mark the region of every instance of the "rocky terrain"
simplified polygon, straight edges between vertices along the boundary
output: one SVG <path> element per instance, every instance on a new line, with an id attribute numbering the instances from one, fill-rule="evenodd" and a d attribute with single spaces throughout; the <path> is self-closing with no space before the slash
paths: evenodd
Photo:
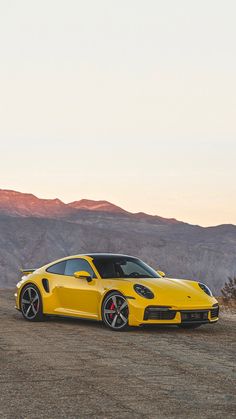
<path id="1" fill-rule="evenodd" d="M 142 213 L 132 214 L 106 201 L 96 201 L 82 200 L 67 204 L 57 199 L 53 200 L 40 199 L 30 194 L 23 194 L 18 192 L 0 190 L 0 287 L 13 287 L 18 278 L 20 267 L 38 267 L 50 261 L 67 255 L 90 252 L 115 252 L 135 255 L 141 258 L 154 267 L 165 271 L 169 276 L 195 279 L 203 281 L 213 288 L 214 292 L 219 293 L 228 276 L 233 276 L 236 271 L 236 226 L 230 225 L 224 225 L 206 228 L 191 225 L 172 219 L 167 219 Z"/>

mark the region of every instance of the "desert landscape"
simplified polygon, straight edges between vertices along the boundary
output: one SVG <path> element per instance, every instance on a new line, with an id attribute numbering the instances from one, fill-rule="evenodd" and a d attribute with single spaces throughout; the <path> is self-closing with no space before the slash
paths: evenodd
<path id="1" fill-rule="evenodd" d="M 75 319 L 49 318 L 43 323 L 27 323 L 14 308 L 14 287 L 20 275 L 19 267 L 38 267 L 51 260 L 71 254 L 96 251 L 127 253 L 138 256 L 155 267 L 166 271 L 167 275 L 204 281 L 219 295 L 228 277 L 236 271 L 236 226 L 226 225 L 206 228 L 142 213 L 132 214 L 108 202 L 81 200 L 67 205 L 59 200 L 42 200 L 30 194 L 1 190 L 0 195 L 0 362 L 0 417 L 5 418 L 31 418 L 43 418 L 48 417 L 93 418 L 153 418 L 234 418 L 236 406 L 235 355 L 236 314 L 235 305 L 220 297 L 221 313 L 219 323 L 212 325 L 205 325 L 195 331 L 181 330 L 176 327 L 153 326 L 129 329 L 123 333 L 112 333 L 100 323 Z"/>

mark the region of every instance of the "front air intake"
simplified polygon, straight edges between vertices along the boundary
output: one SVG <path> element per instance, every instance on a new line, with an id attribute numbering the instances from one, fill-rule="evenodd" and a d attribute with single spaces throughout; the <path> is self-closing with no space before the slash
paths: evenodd
<path id="1" fill-rule="evenodd" d="M 211 314 L 211 318 L 213 319 L 214 318 L 218 318 L 219 314 L 219 306 L 217 306 L 215 307 L 210 310 Z"/>
<path id="2" fill-rule="evenodd" d="M 166 306 L 147 306 L 144 313 L 144 320 L 172 320 L 174 319 L 176 315 L 176 311 L 175 310 L 171 310 L 170 307 Z"/>

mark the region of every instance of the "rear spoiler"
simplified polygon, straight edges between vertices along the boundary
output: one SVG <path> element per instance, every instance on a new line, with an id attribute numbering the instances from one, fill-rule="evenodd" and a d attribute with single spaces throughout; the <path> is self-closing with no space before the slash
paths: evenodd
<path id="1" fill-rule="evenodd" d="M 31 268 L 27 269 L 20 269 L 20 272 L 24 275 L 28 275 L 32 273 L 37 269 L 35 268 L 31 269 Z"/>

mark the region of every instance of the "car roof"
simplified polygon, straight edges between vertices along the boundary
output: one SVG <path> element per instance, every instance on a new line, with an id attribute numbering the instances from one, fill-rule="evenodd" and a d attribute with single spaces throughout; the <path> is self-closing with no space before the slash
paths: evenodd
<path id="1" fill-rule="evenodd" d="M 63 258 L 59 259 L 49 263 L 48 264 L 41 267 L 41 268 L 46 269 L 50 266 L 54 265 L 54 264 L 58 263 L 77 258 L 90 258 L 94 260 L 104 259 L 108 259 L 108 260 L 113 258 L 121 259 L 119 258 L 138 259 L 138 258 L 133 256 L 120 254 L 106 253 L 87 253 L 85 254 L 79 254 L 67 256 Z"/>
<path id="2" fill-rule="evenodd" d="M 90 257 L 94 259 L 107 258 L 107 259 L 112 258 L 118 258 L 122 257 L 129 258 L 136 258 L 133 256 L 121 254 L 107 253 L 90 253 L 88 254 L 83 255 L 86 256 Z"/>

